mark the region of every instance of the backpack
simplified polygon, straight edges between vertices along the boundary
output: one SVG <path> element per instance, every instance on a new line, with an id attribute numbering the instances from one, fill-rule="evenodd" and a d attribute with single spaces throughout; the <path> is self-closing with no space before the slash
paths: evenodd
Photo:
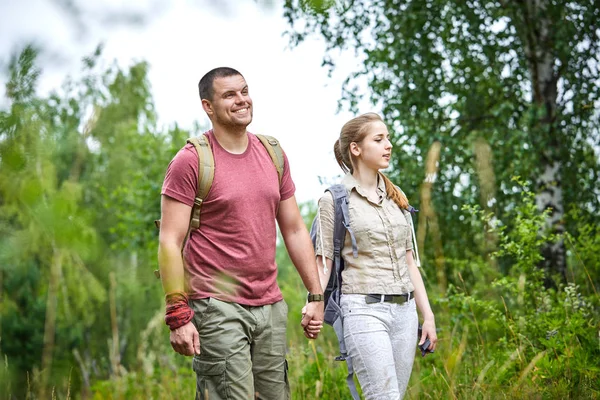
<path id="1" fill-rule="evenodd" d="M 351 357 L 348 355 L 344 339 L 342 311 L 340 303 L 342 274 L 344 267 L 344 262 L 341 252 L 345 243 L 346 232 L 348 232 L 351 240 L 353 256 L 358 258 L 358 249 L 355 236 L 350 225 L 349 202 L 347 190 L 343 184 L 335 184 L 326 189 L 333 196 L 334 212 L 334 229 L 333 234 L 334 252 L 333 267 L 326 287 L 324 291 L 324 322 L 332 326 L 338 339 L 340 354 L 334 360 L 339 361 L 346 361 L 348 372 L 346 380 L 353 399 L 360 400 L 353 377 L 354 372 Z M 407 210 L 401 210 L 410 225 L 415 248 L 415 263 L 420 267 L 420 262 L 416 245 L 416 239 L 411 214 L 418 211 L 410 205 Z M 319 210 L 312 223 L 310 234 L 313 246 L 316 250 L 317 231 L 321 229 L 319 227 Z"/>
<path id="2" fill-rule="evenodd" d="M 191 231 L 200 227 L 200 215 L 203 202 L 207 196 L 213 183 L 215 166 L 212 149 L 205 133 L 197 137 L 188 138 L 186 142 L 194 145 L 198 154 L 198 178 L 197 191 L 192 209 L 187 233 L 182 244 L 182 253 Z M 277 171 L 279 182 L 281 185 L 284 167 L 284 158 L 282 149 L 277 139 L 271 136 L 255 134 L 269 154 Z M 155 220 L 155 225 L 160 231 L 160 220 Z M 160 278 L 160 273 L 158 269 L 153 272 L 157 278 Z"/>

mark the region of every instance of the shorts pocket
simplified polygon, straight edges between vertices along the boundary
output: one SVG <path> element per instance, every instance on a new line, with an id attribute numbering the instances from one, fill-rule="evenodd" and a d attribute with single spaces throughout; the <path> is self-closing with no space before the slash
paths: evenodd
<path id="1" fill-rule="evenodd" d="M 285 356 L 287 348 L 287 323 L 288 307 L 285 301 L 282 300 L 272 305 L 271 306 L 272 317 L 271 322 L 271 351 L 273 355 L 281 356 Z"/>
<path id="2" fill-rule="evenodd" d="M 202 298 L 204 299 L 192 300 L 190 303 L 191 308 L 194 310 L 194 318 L 192 320 L 198 331 L 202 325 L 206 321 L 206 317 L 209 313 L 212 303 L 211 298 Z"/>
<path id="3" fill-rule="evenodd" d="M 200 357 L 195 356 L 193 360 L 193 369 L 196 373 L 197 377 L 197 390 L 196 399 L 207 400 L 212 398 L 229 399 L 226 378 L 226 359 L 203 359 Z"/>

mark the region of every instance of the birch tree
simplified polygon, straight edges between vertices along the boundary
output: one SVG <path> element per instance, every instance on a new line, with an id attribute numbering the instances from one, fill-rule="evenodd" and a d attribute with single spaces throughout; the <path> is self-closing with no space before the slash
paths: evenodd
<path id="1" fill-rule="evenodd" d="M 571 223 L 567 211 L 576 207 L 593 220 L 597 220 L 600 196 L 598 150 L 600 146 L 598 109 L 600 90 L 599 50 L 600 44 L 600 8 L 595 1 L 525 0 L 518 1 L 406 0 L 359 0 L 325 1 L 285 0 L 285 15 L 291 28 L 287 33 L 292 45 L 298 45 L 310 34 L 322 35 L 328 46 L 322 63 L 335 71 L 337 51 L 354 50 L 362 65 L 348 77 L 342 89 L 341 105 L 355 110 L 359 100 L 366 96 L 381 110 L 395 133 L 395 175 L 398 182 L 410 193 L 415 193 L 424 180 L 424 159 L 431 144 L 438 139 L 442 145 L 433 199 L 440 218 L 439 224 L 449 255 L 457 245 L 463 249 L 478 245 L 475 238 L 484 236 L 467 234 L 460 205 L 482 202 L 484 207 L 492 207 L 500 218 L 515 200 L 518 189 L 511 181 L 512 176 L 521 176 L 535 192 L 539 210 L 551 208 L 546 227 L 556 233 L 563 233 Z M 483 189 L 478 183 L 476 150 L 483 144 L 489 147 L 496 189 L 488 197 L 477 195 Z M 552 273 L 564 277 L 566 270 L 565 244 L 560 240 L 546 245 L 542 266 Z M 358 82 L 366 82 L 368 89 L 362 91 Z"/>

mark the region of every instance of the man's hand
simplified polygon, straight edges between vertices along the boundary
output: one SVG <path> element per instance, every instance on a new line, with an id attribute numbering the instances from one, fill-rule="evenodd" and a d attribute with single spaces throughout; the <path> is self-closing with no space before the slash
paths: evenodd
<path id="1" fill-rule="evenodd" d="M 170 332 L 170 342 L 175 352 L 186 356 L 200 355 L 200 343 L 198 331 L 192 323 L 188 321 L 188 323 Z"/>
<path id="2" fill-rule="evenodd" d="M 312 339 L 316 339 L 323 325 L 324 306 L 324 302 L 320 301 L 316 301 L 314 302 L 310 302 L 305 305 L 302 310 L 302 319 L 301 324 L 304 329 L 304 334 L 307 338 Z"/>

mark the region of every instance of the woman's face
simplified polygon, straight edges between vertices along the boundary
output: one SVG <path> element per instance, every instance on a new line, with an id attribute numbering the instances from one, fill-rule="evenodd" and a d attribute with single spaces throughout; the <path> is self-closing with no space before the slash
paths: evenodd
<path id="1" fill-rule="evenodd" d="M 377 171 L 388 167 L 391 156 L 392 145 L 389 139 L 389 134 L 386 125 L 380 121 L 374 121 L 369 124 L 366 135 L 360 142 L 351 144 L 351 149 L 352 153 L 355 157 L 357 162 L 363 166 Z"/>

